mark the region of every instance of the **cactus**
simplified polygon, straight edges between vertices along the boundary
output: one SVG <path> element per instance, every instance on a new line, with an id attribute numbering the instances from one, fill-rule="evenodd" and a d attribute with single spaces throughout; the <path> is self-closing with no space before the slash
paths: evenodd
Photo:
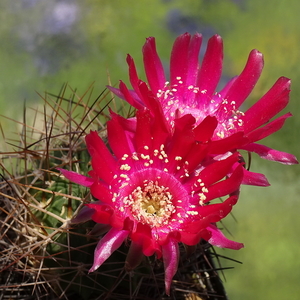
<path id="1" fill-rule="evenodd" d="M 125 244 L 109 258 L 100 269 L 88 275 L 88 271 L 92 264 L 94 249 L 101 234 L 101 228 L 94 225 L 93 221 L 77 224 L 74 218 L 84 205 L 93 199 L 86 188 L 71 183 L 60 175 L 56 168 L 66 168 L 85 175 L 89 169 L 89 156 L 86 149 L 84 137 L 90 129 L 98 131 L 104 140 L 106 136 L 107 105 L 127 116 L 134 113 L 112 99 L 108 91 L 104 91 L 92 102 L 93 85 L 81 96 L 65 84 L 58 96 L 47 93 L 42 98 L 45 105 L 34 109 L 24 108 L 23 122 L 14 121 L 21 126 L 21 131 L 14 140 L 2 132 L 3 138 L 7 144 L 7 150 L 1 153 L 0 203 L 1 239 L 0 246 L 1 252 L 0 289 L 5 297 L 21 299 L 83 299 L 171 299 L 164 294 L 164 271 L 162 262 L 154 257 L 146 257 L 138 268 L 128 273 L 123 266 L 129 246 Z M 198 250 L 189 255 L 189 250 L 181 246 L 181 258 L 179 268 L 174 280 L 171 296 L 175 299 L 228 299 L 214 264 L 220 257 L 207 242 L 203 242 L 194 247 Z"/>

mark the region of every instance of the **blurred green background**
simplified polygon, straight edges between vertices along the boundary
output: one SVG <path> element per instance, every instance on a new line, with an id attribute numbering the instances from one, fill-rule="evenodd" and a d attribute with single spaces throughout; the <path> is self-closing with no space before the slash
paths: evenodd
<path id="1" fill-rule="evenodd" d="M 70 86 L 77 89 L 81 96 L 94 81 L 95 97 L 103 90 L 110 79 L 112 84 L 117 84 L 120 78 L 128 83 L 127 74 L 126 54 L 130 53 L 135 59 L 140 75 L 143 71 L 141 49 L 147 36 L 156 36 L 158 50 L 164 63 L 167 67 L 172 44 L 176 36 L 187 31 L 193 33 L 197 31 L 202 33 L 205 41 L 216 32 L 223 37 L 225 49 L 224 80 L 240 73 L 243 68 L 250 51 L 255 48 L 261 51 L 265 58 L 265 67 L 261 78 L 246 105 L 251 105 L 262 96 L 281 75 L 291 78 L 293 83 L 290 103 L 286 111 L 291 111 L 294 117 L 287 120 L 283 129 L 264 141 L 268 146 L 300 156 L 299 151 L 300 107 L 299 103 L 300 89 L 300 21 L 299 17 L 300 5 L 299 0 L 244 0 L 146 0 L 140 1 L 112 0 L 13 0 L 0 0 L 0 107 L 2 115 L 20 119 L 24 100 L 30 105 L 42 102 L 36 91 L 42 94 L 46 91 L 58 94 L 62 84 L 68 82 Z M 245 248 L 239 251 L 219 250 L 221 254 L 242 261 L 242 265 L 231 262 L 222 262 L 227 266 L 234 266 L 236 269 L 226 271 L 226 289 L 231 300 L 300 299 L 300 264 L 299 253 L 300 207 L 299 166 L 284 166 L 277 163 L 263 161 L 253 156 L 251 170 L 266 173 L 272 186 L 267 188 L 243 187 L 241 199 L 233 212 L 237 222 L 230 215 L 224 223 L 232 234 L 234 239 L 245 244 Z M 2 117 L 1 122 L 5 135 L 9 135 L 11 123 Z"/>

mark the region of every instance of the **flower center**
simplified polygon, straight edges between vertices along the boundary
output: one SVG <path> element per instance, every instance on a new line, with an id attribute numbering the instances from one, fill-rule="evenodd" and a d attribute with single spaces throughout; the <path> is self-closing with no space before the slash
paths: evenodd
<path id="1" fill-rule="evenodd" d="M 172 202 L 174 196 L 169 192 L 169 188 L 159 185 L 157 181 L 155 182 L 147 180 L 144 180 L 142 186 L 138 186 L 129 196 L 128 199 L 132 201 L 131 210 L 132 213 L 135 218 L 142 223 L 146 223 L 153 226 L 161 226 L 166 224 L 169 220 L 172 213 L 175 212 L 175 207 Z"/>

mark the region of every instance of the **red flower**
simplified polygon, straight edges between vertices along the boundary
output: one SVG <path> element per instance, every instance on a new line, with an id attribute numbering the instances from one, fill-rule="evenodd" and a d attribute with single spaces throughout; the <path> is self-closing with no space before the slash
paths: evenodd
<path id="1" fill-rule="evenodd" d="M 265 159 L 276 161 L 286 164 L 297 164 L 297 160 L 294 155 L 272 149 L 256 142 L 272 134 L 281 128 L 286 118 L 291 117 L 290 112 L 272 121 L 269 121 L 286 106 L 289 100 L 290 80 L 284 77 L 279 78 L 270 90 L 254 105 L 244 112 L 239 108 L 251 92 L 259 78 L 263 68 L 263 56 L 258 50 L 251 51 L 246 66 L 240 75 L 230 80 L 220 92 L 215 92 L 222 73 L 223 45 L 221 37 L 217 35 L 213 36 L 208 42 L 207 49 L 200 67 L 199 54 L 202 38 L 200 34 L 191 35 L 186 33 L 177 38 L 173 46 L 170 63 L 170 82 L 166 80 L 162 64 L 156 51 L 155 39 L 151 37 L 147 39 L 143 49 L 144 64 L 149 86 L 152 93 L 160 102 L 167 120 L 173 125 L 175 119 L 186 114 L 192 114 L 196 120 L 196 124 L 200 123 L 208 116 L 216 117 L 218 124 L 212 138 L 214 140 L 219 140 L 230 136 L 238 132 L 243 132 L 249 141 L 239 148 L 256 153 Z M 138 109 L 145 106 L 150 108 L 151 104 L 145 101 L 145 97 L 140 89 L 141 81 L 138 77 L 132 57 L 128 55 L 127 59 L 130 79 L 134 91 L 129 91 L 122 81 L 118 90 L 109 86 L 114 93 Z M 267 185 L 267 181 L 263 184 L 252 182 L 257 185 Z M 252 181 L 247 179 L 249 184 Z"/>
<path id="2" fill-rule="evenodd" d="M 82 215 L 83 219 L 91 218 L 97 223 L 110 225 L 110 229 L 97 245 L 94 257 L 94 263 L 90 271 L 95 271 L 127 238 L 131 241 L 125 267 L 132 269 L 139 264 L 142 255 L 150 256 L 154 254 L 164 262 L 166 291 L 169 295 L 171 280 L 176 272 L 179 256 L 178 242 L 188 245 L 196 245 L 202 238 L 214 245 L 234 249 L 241 249 L 242 244 L 228 240 L 214 224 L 226 216 L 237 201 L 243 174 L 242 164 L 238 163 L 239 153 L 227 153 L 227 143 L 212 142 L 211 138 L 217 125 L 216 117 L 208 117 L 196 124 L 195 118 L 189 114 L 174 120 L 172 131 L 160 111 L 155 99 L 148 99 L 158 110 L 153 118 L 150 110 L 143 108 L 137 111 L 136 122 L 131 122 L 114 113 L 107 126 L 110 151 L 95 131 L 91 131 L 86 137 L 87 148 L 91 156 L 92 169 L 88 178 L 74 172 L 60 169 L 63 175 L 73 182 L 89 187 L 92 194 L 98 201 L 88 204 Z M 229 195 L 222 203 L 211 203 L 214 199 Z M 210 150 L 215 148 L 219 151 L 219 156 L 209 156 Z M 135 128 L 131 131 L 127 130 L 130 126 Z"/>

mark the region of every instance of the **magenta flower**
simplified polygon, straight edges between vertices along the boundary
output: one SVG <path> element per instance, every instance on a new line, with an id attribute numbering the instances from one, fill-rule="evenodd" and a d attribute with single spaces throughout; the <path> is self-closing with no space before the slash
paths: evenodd
<path id="1" fill-rule="evenodd" d="M 107 125 L 110 151 L 95 131 L 91 131 L 86 137 L 87 148 L 91 156 L 92 169 L 87 177 L 74 172 L 60 169 L 63 175 L 74 182 L 90 188 L 91 193 L 98 201 L 88 204 L 82 215 L 82 219 L 91 218 L 97 223 L 108 225 L 110 229 L 99 242 L 95 250 L 93 265 L 90 272 L 95 270 L 127 239 L 131 242 L 125 266 L 130 270 L 139 264 L 143 255 L 150 256 L 155 254 L 158 259 L 162 258 L 164 263 L 166 293 L 169 294 L 171 281 L 176 272 L 179 258 L 179 241 L 191 247 L 203 239 L 216 246 L 240 250 L 243 244 L 228 240 L 215 224 L 227 215 L 237 201 L 243 174 L 243 166 L 239 162 L 239 153 L 228 153 L 228 143 L 221 141 L 211 141 L 218 123 L 215 117 L 207 117 L 201 123 L 189 114 L 175 120 L 171 131 L 160 109 L 159 103 L 148 94 L 152 111 L 156 105 L 155 118 L 147 108 L 140 108 L 136 114 L 136 121 L 127 120 L 112 112 L 112 118 Z M 236 145 L 242 145 L 246 140 L 239 134 Z M 220 197 L 228 197 L 221 203 L 212 203 L 213 200 Z M 210 157 L 210 150 L 218 154 Z"/>
<path id="2" fill-rule="evenodd" d="M 240 108 L 254 87 L 259 78 L 263 68 L 263 56 L 258 50 L 251 51 L 245 67 L 241 74 L 229 81 L 220 92 L 215 92 L 222 73 L 223 45 L 221 37 L 217 35 L 213 36 L 208 42 L 207 49 L 201 65 L 199 63 L 199 54 L 202 38 L 200 34 L 191 35 L 186 33 L 177 38 L 173 46 L 170 63 L 170 81 L 166 80 L 162 64 L 156 50 L 155 39 L 151 37 L 147 39 L 143 49 L 144 65 L 150 91 L 160 102 L 167 120 L 173 125 L 175 119 L 186 114 L 192 114 L 196 120 L 196 124 L 200 123 L 208 116 L 216 117 L 218 124 L 211 139 L 218 140 L 229 137 L 238 132 L 243 132 L 249 141 L 239 148 L 256 153 L 263 158 L 286 164 L 297 164 L 297 160 L 294 155 L 272 149 L 256 142 L 270 135 L 280 129 L 286 120 L 291 114 L 287 113 L 274 120 L 269 121 L 289 103 L 290 79 L 283 77 L 279 78 L 269 91 L 255 104 L 244 112 Z M 130 104 L 138 109 L 145 106 L 150 106 L 140 88 L 141 81 L 138 77 L 133 59 L 128 54 L 127 61 L 129 68 L 129 78 L 134 91 L 129 91 L 121 80 L 119 89 L 109 87 L 115 94 L 124 99 Z M 268 185 L 266 179 L 253 173 L 246 173 L 244 183 L 258 185 Z"/>

